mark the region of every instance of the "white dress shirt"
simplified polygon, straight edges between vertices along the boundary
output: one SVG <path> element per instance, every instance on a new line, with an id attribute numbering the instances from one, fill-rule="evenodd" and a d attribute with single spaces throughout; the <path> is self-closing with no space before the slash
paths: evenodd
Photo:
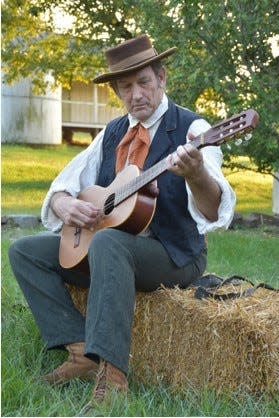
<path id="1" fill-rule="evenodd" d="M 98 134 L 92 143 L 83 151 L 76 156 L 61 172 L 52 183 L 43 203 L 41 215 L 43 225 L 47 228 L 55 232 L 59 231 L 63 224 L 50 207 L 50 202 L 54 193 L 63 191 L 67 192 L 76 198 L 81 191 L 90 186 L 96 184 L 98 177 L 102 160 L 102 144 L 105 128 L 98 133 Z M 236 199 L 235 194 L 223 174 L 221 168 L 223 157 L 220 147 L 213 146 L 209 146 L 201 149 L 204 161 L 204 165 L 210 174 L 218 183 L 222 192 L 221 196 L 221 200 L 218 211 L 218 219 L 213 222 L 209 221 L 196 207 L 195 200 L 189 187 L 186 181 L 185 184 L 188 194 L 188 208 L 193 218 L 196 222 L 199 233 L 203 234 L 218 228 L 228 228 L 233 218 L 234 208 Z M 168 108 L 168 100 L 165 94 L 162 100 L 155 112 L 144 122 L 140 123 L 149 130 L 150 140 L 152 141 L 164 114 Z M 210 125 L 203 119 L 198 119 L 191 124 L 188 132 L 196 136 L 210 129 Z M 136 118 L 129 114 L 129 126 L 133 127 L 139 122 Z"/>

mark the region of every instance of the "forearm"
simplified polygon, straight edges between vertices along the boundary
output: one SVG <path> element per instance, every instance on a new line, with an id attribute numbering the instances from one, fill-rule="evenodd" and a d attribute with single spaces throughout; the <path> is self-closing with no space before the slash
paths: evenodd
<path id="1" fill-rule="evenodd" d="M 210 221 L 215 222 L 218 218 L 218 210 L 221 200 L 221 190 L 219 184 L 210 176 L 205 167 L 203 168 L 197 177 L 189 178 L 187 180 L 188 185 L 191 190 L 194 199 L 196 204 L 197 209 Z"/>
<path id="2" fill-rule="evenodd" d="M 54 213 L 61 219 L 63 219 L 63 207 L 61 207 L 61 202 L 62 200 L 71 198 L 73 199 L 75 198 L 71 196 L 70 193 L 63 191 L 59 192 L 54 193 L 52 197 L 50 202 L 50 206 Z"/>
<path id="3" fill-rule="evenodd" d="M 179 146 L 174 154 L 171 154 L 169 160 L 170 166 L 169 170 L 175 174 L 183 177 L 187 183 L 191 191 L 197 208 L 209 221 L 213 222 L 218 219 L 218 210 L 221 200 L 221 190 L 216 180 L 210 175 L 205 166 L 202 155 L 198 149 L 187 143 L 185 146 Z"/>

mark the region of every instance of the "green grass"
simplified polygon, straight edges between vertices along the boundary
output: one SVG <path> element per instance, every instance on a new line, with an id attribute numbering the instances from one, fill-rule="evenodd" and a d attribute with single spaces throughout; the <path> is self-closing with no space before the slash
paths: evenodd
<path id="1" fill-rule="evenodd" d="M 278 247 L 279 243 L 278 236 L 278 231 L 273 235 L 268 230 L 261 229 L 257 230 L 216 231 L 208 235 L 208 271 L 213 272 L 224 277 L 228 277 L 235 274 L 244 276 L 255 282 L 265 282 L 279 288 L 279 266 Z"/>
<path id="2" fill-rule="evenodd" d="M 7 254 L 10 243 L 19 236 L 36 233 L 39 229 L 25 230 L 14 228 L 3 228 L 2 235 L 2 397 L 2 416 L 78 416 L 82 408 L 91 398 L 92 384 L 75 381 L 62 388 L 52 388 L 42 383 L 40 376 L 60 364 L 65 357 L 65 353 L 56 350 L 46 351 L 31 313 L 13 276 L 8 260 Z M 163 385 L 149 386 L 136 381 L 132 369 L 129 378 L 130 394 L 127 400 L 116 400 L 112 406 L 105 406 L 96 411 L 96 416 L 277 416 L 279 408 L 278 396 L 238 393 L 217 393 L 207 388 L 195 390 L 186 384 L 179 392 Z M 62 146 L 45 147 L 9 146 L 3 145 L 2 150 L 3 171 L 2 200 L 3 214 L 16 213 L 28 213 L 39 214 L 41 203 L 47 189 L 53 178 L 68 161 L 83 148 L 78 147 Z M 224 277 L 236 274 L 244 276 L 256 282 L 264 281 L 278 288 L 278 236 L 269 228 L 254 230 L 219 231 L 209 234 L 208 271 Z M 238 194 L 238 210 L 244 212 L 260 212 L 271 213 L 271 178 L 246 171 L 242 173 L 225 172 Z"/>
<path id="3" fill-rule="evenodd" d="M 77 146 L 70 146 L 64 145 L 58 146 L 36 147 L 32 147 L 24 145 L 2 145 L 2 215 L 8 214 L 25 213 L 39 215 L 42 202 L 51 182 L 64 166 L 79 152 L 84 148 Z M 270 214 L 272 213 L 272 177 L 268 175 L 263 175 L 249 170 L 236 172 L 224 170 L 226 176 L 236 192 L 237 198 L 237 203 L 236 210 L 242 213 L 247 213 L 255 211 Z"/>
<path id="4" fill-rule="evenodd" d="M 248 157 L 238 157 L 237 162 L 247 168 L 247 169 L 232 170 L 224 169 L 224 173 L 227 179 L 235 191 L 237 196 L 237 203 L 236 210 L 239 212 L 244 214 L 256 211 L 267 214 L 272 214 L 271 204 L 272 206 L 272 187 L 273 179 L 271 175 L 263 174 L 253 171 L 250 163 Z"/>
<path id="5" fill-rule="evenodd" d="M 39 215 L 42 202 L 49 187 L 52 181 L 66 164 L 79 152 L 84 148 L 77 146 L 69 146 L 65 145 L 41 147 L 34 147 L 23 145 L 2 145 L 2 215 L 9 214 L 26 213 Z"/>
<path id="6" fill-rule="evenodd" d="M 2 416 L 77 416 L 85 404 L 89 401 L 93 384 L 76 381 L 62 388 L 52 388 L 40 381 L 40 376 L 60 364 L 65 358 L 65 353 L 56 350 L 46 351 L 31 313 L 12 274 L 6 253 L 11 242 L 19 236 L 36 233 L 39 229 L 23 230 L 12 228 L 3 230 L 2 237 Z M 179 392 L 163 385 L 149 386 L 136 381 L 131 370 L 129 378 L 130 394 L 127 400 L 116 400 L 112 406 L 100 407 L 95 414 L 99 416 L 241 416 L 276 416 L 278 412 L 279 400 L 277 396 L 271 397 L 266 394 L 251 395 L 243 393 L 217 393 L 213 390 L 206 388 L 195 390 L 185 383 Z M 209 234 L 209 255 L 208 270 L 224 277 L 234 274 L 242 275 L 257 282 L 262 281 L 278 286 L 278 275 L 279 267 L 277 254 L 278 238 L 262 231 L 246 231 L 236 230 Z"/>

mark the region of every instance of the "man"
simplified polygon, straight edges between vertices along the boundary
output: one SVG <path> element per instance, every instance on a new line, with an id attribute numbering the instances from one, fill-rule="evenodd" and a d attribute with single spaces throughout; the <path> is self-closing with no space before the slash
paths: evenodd
<path id="1" fill-rule="evenodd" d="M 196 278 L 202 275 L 206 266 L 206 249 L 204 234 L 219 227 L 228 227 L 232 219 L 235 196 L 220 169 L 222 154 L 218 147 L 206 147 L 201 152 L 189 143 L 192 138 L 209 129 L 208 123 L 192 112 L 174 104 L 165 94 L 166 76 L 161 60 L 175 53 L 176 47 L 157 55 L 148 37 L 144 34 L 105 51 L 110 71 L 95 78 L 95 83 L 108 82 L 126 107 L 129 114 L 111 121 L 97 136 L 91 145 L 71 161 L 53 182 L 43 204 L 42 221 L 51 232 L 23 238 L 14 243 L 10 250 L 10 261 L 19 284 L 24 293 L 48 348 L 66 348 L 69 352 L 68 360 L 58 368 L 46 375 L 43 379 L 51 384 L 62 383 L 76 377 L 94 379 L 98 371 L 92 398 L 101 403 L 111 389 L 128 392 L 127 376 L 131 334 L 136 290 L 153 291 L 162 284 L 169 287 L 177 285 L 185 288 Z M 95 184 L 106 188 L 128 164 L 135 163 L 145 170 L 167 156 L 168 170 L 158 178 L 158 188 L 154 182 L 147 189 L 147 195 L 158 199 L 153 219 L 144 232 L 136 235 L 113 228 L 103 228 L 93 235 L 88 251 L 89 275 L 61 266 L 58 258 L 60 239 L 59 232 L 63 224 L 92 231 L 105 216 L 101 208 L 88 201 L 76 198 L 84 189 Z M 83 287 L 90 287 L 85 318 L 76 309 L 64 284 L 70 283 Z"/>

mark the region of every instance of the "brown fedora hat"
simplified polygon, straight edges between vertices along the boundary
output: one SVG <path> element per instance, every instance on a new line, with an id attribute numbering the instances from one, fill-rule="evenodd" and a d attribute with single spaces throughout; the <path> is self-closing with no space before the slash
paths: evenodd
<path id="1" fill-rule="evenodd" d="M 160 54 L 159 55 L 152 46 L 151 42 L 147 35 L 142 35 L 135 38 L 125 41 L 117 46 L 110 48 L 105 51 L 105 55 L 107 60 L 110 72 L 104 74 L 96 77 L 93 81 L 95 84 L 107 82 L 134 71 L 139 70 L 174 53 L 178 49 L 175 47 L 171 48 Z"/>

